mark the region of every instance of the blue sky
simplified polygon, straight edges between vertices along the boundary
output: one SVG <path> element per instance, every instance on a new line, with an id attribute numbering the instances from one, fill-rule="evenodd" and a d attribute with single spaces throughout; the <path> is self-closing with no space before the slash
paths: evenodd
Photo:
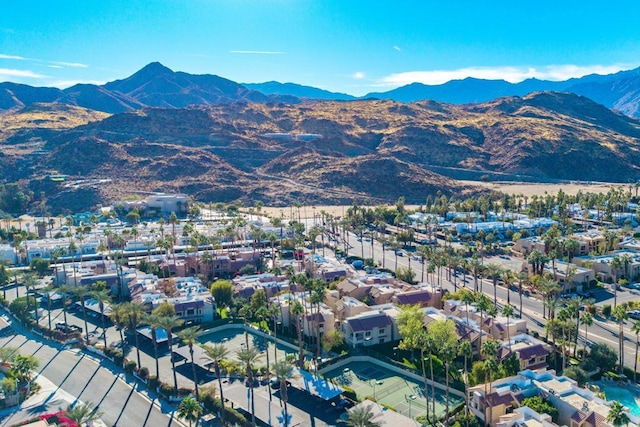
<path id="1" fill-rule="evenodd" d="M 529 77 L 558 80 L 594 73 L 605 74 L 640 66 L 640 2 L 623 0 L 608 3 L 585 0 L 523 1 L 415 0 L 411 1 L 287 0 L 19 0 L 3 2 L 0 18 L 0 81 L 13 81 L 32 85 L 65 87 L 78 82 L 102 83 L 126 77 L 150 62 L 159 61 L 174 70 L 202 74 L 216 74 L 238 82 L 258 82 L 269 81 L 294 82 L 359 95 L 374 91 L 384 91 L 416 81 L 432 85 L 469 76 L 516 81 Z"/>

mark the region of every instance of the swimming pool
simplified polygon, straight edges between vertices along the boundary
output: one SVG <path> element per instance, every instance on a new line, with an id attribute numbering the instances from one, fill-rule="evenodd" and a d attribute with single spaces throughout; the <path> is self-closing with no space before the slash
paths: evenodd
<path id="1" fill-rule="evenodd" d="M 640 388 L 632 386 L 621 386 L 614 383 L 604 381 L 600 381 L 595 384 L 599 386 L 600 390 L 604 392 L 607 400 L 613 401 L 614 400 L 619 402 L 630 409 L 631 414 L 638 416 L 640 416 Z"/>

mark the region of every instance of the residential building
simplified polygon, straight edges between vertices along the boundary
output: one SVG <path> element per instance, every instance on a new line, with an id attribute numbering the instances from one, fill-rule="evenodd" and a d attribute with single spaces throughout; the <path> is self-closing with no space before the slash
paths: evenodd
<path id="1" fill-rule="evenodd" d="M 492 426 L 508 427 L 513 425 L 514 419 L 539 419 L 545 421 L 547 427 L 554 426 L 553 422 L 539 414 L 527 413 L 520 410 L 519 415 L 509 415 L 519 408 L 526 397 L 540 396 L 558 410 L 558 420 L 554 423 L 561 426 L 578 427 L 612 427 L 606 420 L 612 402 L 599 398 L 595 392 L 578 386 L 574 380 L 564 376 L 557 376 L 554 371 L 541 371 L 523 370 L 515 376 L 504 378 L 494 381 L 490 384 L 482 384 L 468 388 L 469 408 L 473 414 Z M 629 426 L 638 427 L 640 422 L 640 417 L 627 412 L 630 419 Z"/>
<path id="2" fill-rule="evenodd" d="M 394 336 L 393 321 L 389 315 L 383 311 L 372 311 L 362 313 L 356 316 L 346 318 L 342 323 L 342 334 L 346 344 L 354 348 L 358 346 L 368 346 L 376 344 L 381 344 L 397 340 L 399 337 Z"/>

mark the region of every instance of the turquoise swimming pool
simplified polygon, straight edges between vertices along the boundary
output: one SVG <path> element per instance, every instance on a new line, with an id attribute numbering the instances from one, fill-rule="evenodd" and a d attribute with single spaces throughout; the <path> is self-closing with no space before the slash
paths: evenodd
<path id="1" fill-rule="evenodd" d="M 599 386 L 600 390 L 604 392 L 607 400 L 613 400 L 618 401 L 629 408 L 631 413 L 634 415 L 640 416 L 640 388 L 632 386 L 621 386 L 614 383 L 604 381 L 600 381 L 595 384 Z"/>

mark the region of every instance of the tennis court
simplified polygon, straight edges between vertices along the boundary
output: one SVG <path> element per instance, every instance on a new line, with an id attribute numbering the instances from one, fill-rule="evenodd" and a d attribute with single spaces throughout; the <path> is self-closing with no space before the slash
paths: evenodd
<path id="1" fill-rule="evenodd" d="M 330 370 L 323 375 L 328 379 L 333 380 L 336 384 L 352 388 L 356 393 L 359 399 L 363 399 L 367 396 L 372 396 L 379 403 L 394 407 L 396 411 L 412 418 L 426 414 L 426 402 L 424 386 L 422 382 L 395 372 L 380 365 L 362 361 L 354 361 L 335 369 Z M 439 417 L 444 415 L 446 406 L 445 391 L 436 387 L 436 412 Z M 449 393 L 450 409 L 462 402 L 463 398 Z M 431 397 L 431 386 L 426 393 Z"/>
<path id="2" fill-rule="evenodd" d="M 236 352 L 246 347 L 246 342 L 244 329 L 236 327 L 229 327 L 221 330 L 205 333 L 198 338 L 199 342 L 204 344 L 223 343 L 228 350 L 229 354 L 228 358 L 237 360 Z M 272 336 L 268 336 L 266 342 L 264 337 L 255 333 L 249 328 L 248 337 L 248 343 L 250 347 L 252 346 L 257 348 L 263 356 L 258 364 L 266 364 L 266 351 L 268 346 L 269 356 L 272 363 L 275 359 L 276 350 L 279 358 L 284 358 L 289 354 L 293 354 L 297 358 L 298 353 L 295 349 L 280 343 L 276 347 Z"/>

